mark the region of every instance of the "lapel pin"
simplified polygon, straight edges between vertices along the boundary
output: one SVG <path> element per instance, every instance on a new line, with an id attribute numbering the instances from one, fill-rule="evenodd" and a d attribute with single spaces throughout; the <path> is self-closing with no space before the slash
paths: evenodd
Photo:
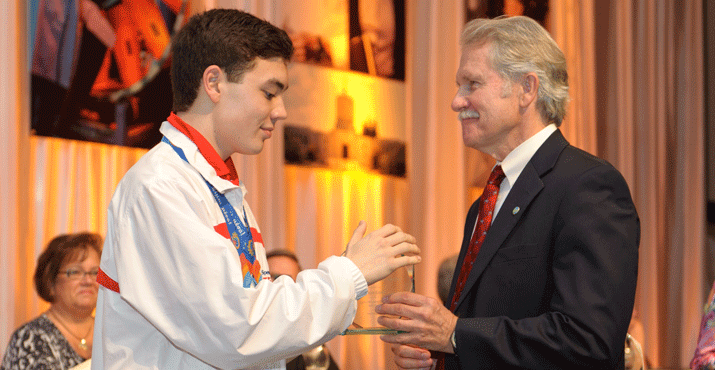
<path id="1" fill-rule="evenodd" d="M 520 207 L 516 206 L 518 207 L 516 207 L 512 210 L 512 214 L 515 215 L 520 211 Z"/>

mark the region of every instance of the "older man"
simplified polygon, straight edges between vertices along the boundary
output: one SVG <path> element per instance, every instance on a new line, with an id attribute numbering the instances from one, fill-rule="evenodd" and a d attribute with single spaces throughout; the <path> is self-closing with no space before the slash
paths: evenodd
<path id="1" fill-rule="evenodd" d="M 505 17 L 496 19 L 477 19 L 467 24 L 461 38 L 462 55 L 456 78 L 458 89 L 451 106 L 460 116 L 464 145 L 495 157 L 496 164 L 483 193 L 467 214 L 461 251 L 446 308 L 438 300 L 409 293 L 395 293 L 376 308 L 377 313 L 399 315 L 402 319 L 380 317 L 380 324 L 406 332 L 381 338 L 392 345 L 400 368 L 427 368 L 434 364 L 429 352 L 437 358 L 439 369 L 624 369 L 624 343 L 635 297 L 640 229 L 639 219 L 625 180 L 612 165 L 570 145 L 558 129 L 564 117 L 568 94 L 566 62 L 563 54 L 546 30 L 528 17 Z"/>

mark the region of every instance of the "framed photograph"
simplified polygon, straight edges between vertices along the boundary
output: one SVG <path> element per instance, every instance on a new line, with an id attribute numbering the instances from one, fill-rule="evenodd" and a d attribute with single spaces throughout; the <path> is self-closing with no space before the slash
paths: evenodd
<path id="1" fill-rule="evenodd" d="M 400 80 L 404 80 L 405 74 L 405 0 L 286 0 L 281 2 L 278 25 L 286 30 L 294 42 L 295 50 L 294 61 L 365 73 L 376 76 Z"/>
<path id="2" fill-rule="evenodd" d="M 549 0 L 464 0 L 465 23 L 476 18 L 494 18 L 501 15 L 524 15 L 534 19 L 545 27 L 547 23 L 548 7 Z"/>
<path id="3" fill-rule="evenodd" d="M 136 147 L 150 148 L 160 140 L 159 126 L 169 115 L 172 105 L 171 88 L 169 76 L 169 48 L 171 36 L 184 22 L 188 9 L 188 0 L 54 1 L 48 0 L 29 0 L 29 40 L 31 88 L 31 131 L 37 135 L 90 141 Z"/>
<path id="4" fill-rule="evenodd" d="M 284 95 L 288 118 L 284 125 L 285 164 L 340 170 L 355 170 L 389 176 L 406 177 L 406 138 L 404 101 L 405 91 L 403 82 L 346 70 L 331 69 L 304 63 L 293 63 L 289 70 L 289 88 Z"/>

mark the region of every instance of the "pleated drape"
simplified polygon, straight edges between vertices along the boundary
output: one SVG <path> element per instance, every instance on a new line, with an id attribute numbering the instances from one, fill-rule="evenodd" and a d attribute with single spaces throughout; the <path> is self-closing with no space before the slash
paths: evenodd
<path id="1" fill-rule="evenodd" d="M 642 238 L 640 248 L 639 275 L 636 309 L 644 326 L 643 352 L 654 367 L 687 367 L 693 355 L 704 300 L 712 282 L 704 279 L 707 269 L 705 255 L 705 211 L 703 67 L 702 1 L 672 0 L 656 1 L 638 0 L 626 1 L 614 0 L 595 3 L 595 22 L 602 31 L 596 37 L 596 53 L 599 153 L 622 171 L 631 188 L 641 220 Z"/>

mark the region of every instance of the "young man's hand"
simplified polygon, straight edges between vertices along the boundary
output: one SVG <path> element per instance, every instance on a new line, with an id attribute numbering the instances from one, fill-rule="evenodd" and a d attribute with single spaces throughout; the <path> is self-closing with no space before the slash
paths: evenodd
<path id="1" fill-rule="evenodd" d="M 404 233 L 399 227 L 389 224 L 364 236 L 367 227 L 365 221 L 360 221 L 352 236 L 344 254 L 359 268 L 369 285 L 385 278 L 398 268 L 421 262 L 420 250 L 416 245 L 416 240 L 412 235 Z"/>

